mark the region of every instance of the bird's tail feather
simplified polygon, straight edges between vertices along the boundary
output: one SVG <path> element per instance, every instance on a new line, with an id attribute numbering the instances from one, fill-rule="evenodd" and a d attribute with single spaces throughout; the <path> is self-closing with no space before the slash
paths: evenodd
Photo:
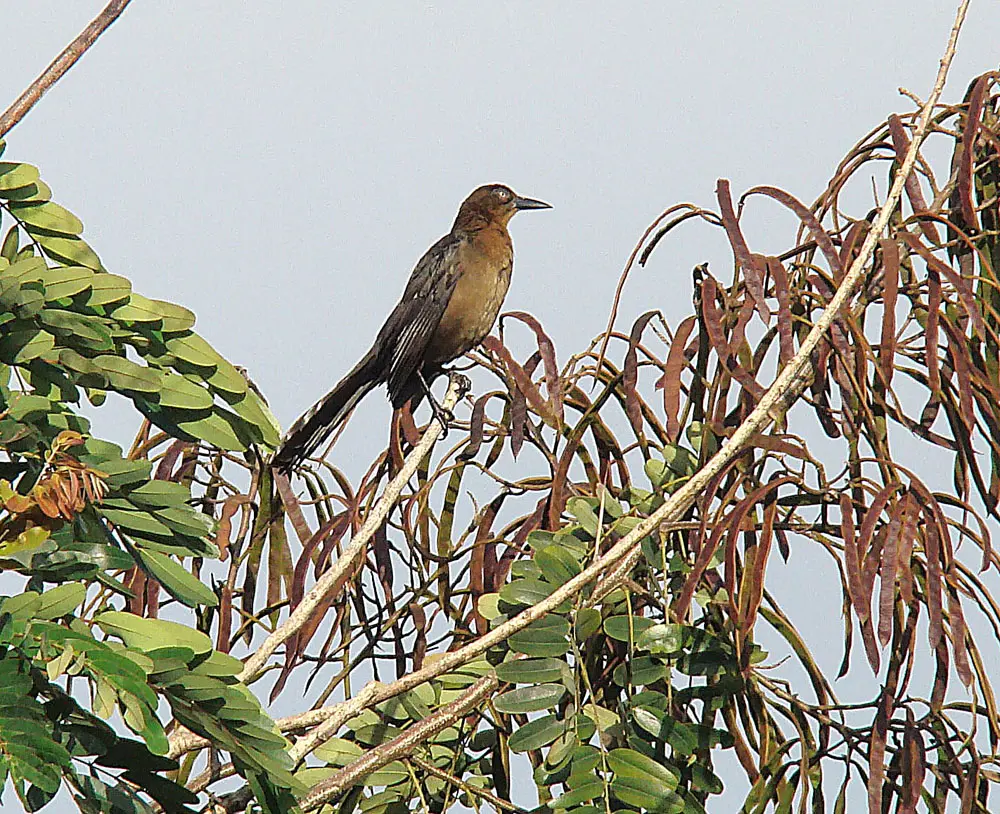
<path id="1" fill-rule="evenodd" d="M 338 384 L 290 427 L 272 458 L 271 465 L 280 472 L 287 474 L 317 449 L 346 418 L 359 401 L 373 388 L 382 382 L 374 347 Z"/>

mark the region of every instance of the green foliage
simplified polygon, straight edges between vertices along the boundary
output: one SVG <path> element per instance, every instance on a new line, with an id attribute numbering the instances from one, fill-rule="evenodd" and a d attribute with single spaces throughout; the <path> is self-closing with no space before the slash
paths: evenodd
<path id="1" fill-rule="evenodd" d="M 169 811 L 186 811 L 196 796 L 161 774 L 177 767 L 175 762 L 159 756 L 167 751 L 166 735 L 156 716 L 157 696 L 147 683 L 143 667 L 130 652 L 94 638 L 89 627 L 76 620 L 68 627 L 51 620 L 69 616 L 82 598 L 77 584 L 67 583 L 49 593 L 58 595 L 52 601 L 30 592 L 3 600 L 0 611 L 0 766 L 25 808 L 32 811 L 52 798 L 65 781 L 83 811 L 148 812 L 148 804 L 135 792 L 138 788 Z M 87 711 L 56 682 L 63 675 L 85 680 L 93 689 L 94 712 Z M 144 738 L 141 742 L 121 737 L 102 720 L 118 708 L 127 727 Z"/>
<path id="2" fill-rule="evenodd" d="M 89 435 L 89 422 L 78 412 L 82 397 L 99 406 L 108 391 L 127 397 L 150 422 L 183 442 L 177 453 L 195 455 L 198 446 L 241 452 L 278 441 L 278 425 L 245 377 L 192 330 L 195 316 L 183 307 L 137 295 L 126 278 L 109 273 L 82 237 L 82 222 L 56 203 L 34 167 L 23 163 L 0 162 L 0 212 L 10 225 L 0 247 L 0 443 L 9 460 L 0 465 L 0 566 L 26 576 L 29 590 L 0 600 L 0 780 L 9 781 L 24 808 L 35 811 L 66 785 L 83 812 L 150 812 L 149 799 L 171 812 L 187 810 L 198 798 L 168 776 L 179 764 L 165 756 L 170 745 L 158 710 L 165 699 L 175 719 L 227 751 L 274 814 L 294 806 L 287 743 L 255 698 L 236 678 L 241 662 L 213 649 L 207 636 L 185 625 L 118 612 L 122 600 L 136 602 L 128 581 L 139 574 L 188 608 L 216 607 L 220 598 L 183 563 L 217 557 L 215 519 L 192 505 L 191 479 L 161 472 L 154 478 L 151 461 Z M 116 719 L 140 740 L 122 737 L 103 719 Z"/>
<path id="3" fill-rule="evenodd" d="M 732 645 L 711 630 L 710 616 L 699 626 L 672 624 L 635 612 L 634 597 L 617 590 L 596 606 L 588 606 L 586 590 L 575 607 L 543 617 L 491 653 L 499 678 L 518 686 L 497 696 L 492 706 L 514 727 L 507 746 L 514 752 L 537 752 L 541 760 L 533 776 L 554 809 L 590 814 L 591 809 L 625 811 L 702 812 L 710 795 L 722 792 L 722 782 L 711 772 L 713 748 L 733 746 L 727 731 L 712 726 L 719 710 L 739 688 L 741 678 Z M 527 535 L 533 558 L 518 562 L 516 577 L 496 595 L 485 595 L 479 603 L 481 613 L 486 607 L 491 626 L 500 625 L 580 572 L 593 553 L 598 540 L 620 534 L 650 497 L 635 489 L 635 506 L 608 498 L 574 498 L 566 505 L 576 522 L 565 523 L 556 533 L 536 531 Z M 647 540 L 646 579 L 669 590 L 678 590 L 690 568 L 664 569 L 662 551 L 666 540 Z M 600 677 L 611 674 L 610 683 Z"/>

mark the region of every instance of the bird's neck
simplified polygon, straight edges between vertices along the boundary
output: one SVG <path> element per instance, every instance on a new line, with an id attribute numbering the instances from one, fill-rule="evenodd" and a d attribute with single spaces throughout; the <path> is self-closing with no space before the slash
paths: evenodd
<path id="1" fill-rule="evenodd" d="M 498 217 L 496 213 L 475 207 L 463 206 L 459 212 L 454 223 L 452 231 L 470 234 L 485 230 L 497 230 L 506 232 L 509 217 L 504 218 Z"/>
<path id="2" fill-rule="evenodd" d="M 455 229 L 454 233 L 462 236 L 472 244 L 488 254 L 510 255 L 512 251 L 512 241 L 505 225 L 494 220 L 476 224 L 471 227 L 465 225 Z"/>

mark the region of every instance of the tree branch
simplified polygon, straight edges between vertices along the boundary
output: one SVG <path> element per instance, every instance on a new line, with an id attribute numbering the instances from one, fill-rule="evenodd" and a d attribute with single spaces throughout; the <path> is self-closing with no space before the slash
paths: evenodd
<path id="1" fill-rule="evenodd" d="M 475 682 L 469 689 L 455 700 L 406 729 L 403 733 L 390 741 L 372 749 L 331 777 L 317 784 L 300 803 L 301 810 L 306 812 L 320 807 L 367 776 L 395 760 L 408 756 L 415 748 L 452 724 L 488 698 L 500 683 L 492 672 Z"/>
<path id="2" fill-rule="evenodd" d="M 323 575 L 284 622 L 265 640 L 254 654 L 248 658 L 237 679 L 248 684 L 260 676 L 268 659 L 278 647 L 299 631 L 314 611 L 361 554 L 369 541 L 397 502 L 401 492 L 442 432 L 443 426 L 435 418 L 430 424 L 420 441 L 407 457 L 400 471 L 387 485 L 382 495 L 366 517 L 361 528 L 335 563 Z M 173 758 L 211 745 L 210 741 L 184 727 L 180 727 L 171 735 L 169 755 Z M 442 405 L 446 410 L 452 410 L 469 386 L 465 376 L 455 374 L 451 377 L 449 387 Z M 322 716 L 322 711 L 315 711 L 312 715 Z"/>
<path id="3" fill-rule="evenodd" d="M 47 67 L 0 117 L 0 138 L 6 135 L 31 109 L 41 98 L 80 58 L 121 14 L 132 0 L 112 0 L 104 9 Z"/>
<path id="4" fill-rule="evenodd" d="M 395 505 L 402 491 L 444 429 L 439 420 L 432 420 L 420 441 L 407 457 L 400 471 L 386 487 L 381 497 L 366 517 L 363 525 L 339 558 L 304 597 L 286 621 L 273 632 L 247 661 L 237 678 L 247 684 L 259 677 L 267 660 L 282 643 L 299 631 L 325 597 L 352 565 Z M 453 374 L 442 406 L 447 410 L 452 410 L 469 387 L 468 380 L 463 376 Z"/>

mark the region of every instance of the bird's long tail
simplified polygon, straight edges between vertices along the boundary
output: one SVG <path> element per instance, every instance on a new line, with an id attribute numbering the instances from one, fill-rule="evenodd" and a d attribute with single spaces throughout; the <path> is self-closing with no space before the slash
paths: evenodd
<path id="1" fill-rule="evenodd" d="M 271 460 L 271 465 L 280 472 L 287 474 L 316 450 L 347 417 L 350 412 L 365 395 L 382 381 L 377 356 L 374 347 L 339 383 L 291 426 Z"/>

